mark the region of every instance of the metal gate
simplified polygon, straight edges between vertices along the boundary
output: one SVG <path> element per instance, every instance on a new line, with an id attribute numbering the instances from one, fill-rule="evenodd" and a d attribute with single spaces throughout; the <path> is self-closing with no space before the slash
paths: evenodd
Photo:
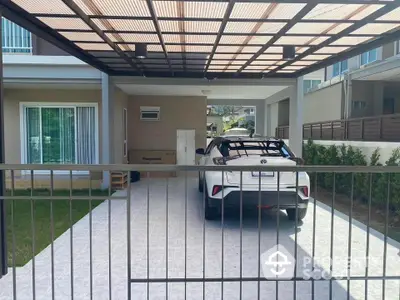
<path id="1" fill-rule="evenodd" d="M 8 274 L 0 278 L 0 299 L 368 299 L 398 299 L 400 272 L 399 242 L 392 238 L 391 225 L 396 222 L 397 189 L 399 169 L 390 167 L 282 167 L 278 168 L 252 167 L 144 166 L 29 166 L 30 170 L 22 175 L 20 171 L 28 166 L 6 165 L 0 167 L 7 172 L 8 193 L 1 198 L 6 201 L 8 233 Z M 303 220 L 289 220 L 284 210 L 284 188 L 280 183 L 277 202 L 270 207 L 264 203 L 265 195 L 261 177 L 258 184 L 252 190 L 255 200 L 249 205 L 248 187 L 240 188 L 237 205 L 230 206 L 226 197 L 220 217 L 214 220 L 205 220 L 206 193 L 199 193 L 198 174 L 205 171 L 221 172 L 221 178 L 225 178 L 225 172 L 240 172 L 241 183 L 248 172 L 275 172 L 278 182 L 286 172 L 296 173 L 296 182 L 307 172 L 311 182 L 308 210 Z M 128 172 L 126 189 L 114 192 L 110 189 L 106 192 L 95 189 L 96 180 L 90 180 L 87 190 L 78 190 L 84 169 L 92 179 L 100 172 Z M 142 171 L 142 180 L 132 183 L 130 174 L 133 170 Z M 51 169 L 48 175 L 35 175 L 37 170 Z M 29 190 L 21 191 L 23 180 L 30 186 Z M 45 184 L 40 180 L 48 180 L 48 188 L 44 189 Z M 224 182 L 223 186 L 229 189 L 229 183 Z M 297 184 L 295 190 L 303 188 Z"/>

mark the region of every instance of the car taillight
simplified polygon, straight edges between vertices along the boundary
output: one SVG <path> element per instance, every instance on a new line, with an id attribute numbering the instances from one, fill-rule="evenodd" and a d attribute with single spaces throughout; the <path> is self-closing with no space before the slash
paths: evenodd
<path id="1" fill-rule="evenodd" d="M 212 190 L 212 194 L 213 196 L 220 192 L 222 190 L 222 186 L 218 185 L 214 185 Z"/>
<path id="2" fill-rule="evenodd" d="M 304 195 L 307 197 L 309 196 L 309 190 L 307 186 L 303 186 L 305 187 L 301 187 L 301 189 Z"/>

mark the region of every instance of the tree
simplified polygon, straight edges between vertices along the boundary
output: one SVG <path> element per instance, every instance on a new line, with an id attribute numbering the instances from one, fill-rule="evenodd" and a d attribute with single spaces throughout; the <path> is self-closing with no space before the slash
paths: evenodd
<path id="1" fill-rule="evenodd" d="M 210 114 L 214 115 L 225 116 L 233 116 L 243 108 L 242 106 L 224 105 L 214 105 L 216 106 L 211 106 L 211 109 Z"/>

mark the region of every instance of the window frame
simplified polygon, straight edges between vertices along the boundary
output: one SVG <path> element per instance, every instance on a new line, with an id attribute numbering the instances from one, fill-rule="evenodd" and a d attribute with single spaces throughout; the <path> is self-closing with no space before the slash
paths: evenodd
<path id="1" fill-rule="evenodd" d="M 2 18 L 3 42 L 2 48 L 3 50 L 3 54 L 16 55 L 33 55 L 33 44 L 32 33 L 19 25 L 4 17 Z M 20 29 L 21 36 L 14 34 Z M 14 46 L 20 42 L 22 46 Z"/>
<path id="2" fill-rule="evenodd" d="M 347 72 L 348 72 L 349 68 L 348 67 L 348 61 L 347 59 L 336 63 L 332 65 L 332 77 L 336 77 L 341 75 Z M 339 67 L 339 73 L 337 74 L 335 74 L 335 65 L 338 65 Z M 347 68 L 345 69 L 343 69 L 343 65 L 346 61 Z"/>
<path id="3" fill-rule="evenodd" d="M 20 133 L 21 155 L 21 164 L 27 164 L 27 146 L 26 113 L 26 108 L 66 108 L 89 107 L 93 107 L 95 110 L 95 159 L 94 158 L 95 164 L 99 164 L 99 124 L 98 103 L 76 102 L 61 102 L 20 102 Z M 46 175 L 50 174 L 51 170 L 34 170 L 34 175 Z M 59 175 L 59 174 L 66 175 L 70 173 L 70 171 L 62 170 L 56 170 L 52 173 Z M 72 174 L 88 174 L 91 172 L 89 170 L 85 171 L 72 171 Z M 25 175 L 32 172 L 29 170 L 25 170 L 21 173 Z M 76 124 L 76 115 L 75 117 L 75 126 Z"/>
<path id="4" fill-rule="evenodd" d="M 378 61 L 378 49 L 376 48 L 374 49 L 372 49 L 361 54 L 360 55 L 360 66 L 364 66 L 372 63 Z M 376 56 L 375 60 L 370 61 L 370 56 L 372 51 L 375 51 L 375 56 Z M 363 55 L 366 55 L 367 57 L 366 61 L 367 62 L 363 63 Z"/>

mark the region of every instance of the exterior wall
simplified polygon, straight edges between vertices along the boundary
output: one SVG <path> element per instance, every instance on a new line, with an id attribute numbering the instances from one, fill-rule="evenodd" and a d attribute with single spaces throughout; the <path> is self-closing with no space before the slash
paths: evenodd
<path id="1" fill-rule="evenodd" d="M 278 120 L 279 106 L 279 102 L 277 102 L 270 105 L 271 110 L 270 115 L 270 132 L 266 133 L 270 136 L 275 136 L 275 131 L 278 126 Z"/>
<path id="2" fill-rule="evenodd" d="M 384 88 L 384 94 L 382 98 L 382 99 L 387 97 L 388 98 L 395 98 L 394 113 L 400 113 L 400 87 L 398 83 L 385 83 Z M 381 105 L 383 105 L 383 104 L 381 101 Z"/>
<path id="3" fill-rule="evenodd" d="M 336 120 L 342 118 L 343 108 L 343 87 L 342 83 L 338 83 L 328 87 L 317 90 L 309 93 L 304 96 L 304 100 L 303 115 L 304 123 L 308 123 L 331 120 Z"/>
<path id="4" fill-rule="evenodd" d="M 50 43 L 34 35 L 32 35 L 32 54 L 35 55 L 57 56 L 64 56 L 69 55 L 68 53 L 62 50 Z"/>
<path id="5" fill-rule="evenodd" d="M 142 150 L 176 150 L 176 139 L 177 129 L 196 129 L 196 147 L 200 148 L 204 147 L 206 140 L 206 124 L 207 120 L 206 111 L 206 97 L 178 97 L 170 96 L 166 97 L 160 96 L 130 96 L 128 106 L 129 123 L 128 124 L 128 148 Z M 140 121 L 140 106 L 155 106 L 160 107 L 160 121 Z"/>
<path id="6" fill-rule="evenodd" d="M 382 48 L 382 58 L 383 60 L 391 57 L 395 55 L 395 47 L 394 43 L 388 43 L 390 44 L 385 44 Z"/>
<path id="7" fill-rule="evenodd" d="M 5 134 L 5 162 L 12 164 L 21 164 L 21 137 L 20 118 L 21 114 L 20 109 L 20 102 L 27 102 L 79 102 L 98 103 L 98 113 L 100 119 L 101 113 L 101 90 L 88 90 L 56 89 L 5 89 L 4 94 L 5 126 L 6 127 Z M 101 122 L 99 122 L 99 143 L 101 146 Z"/>
<path id="8" fill-rule="evenodd" d="M 359 101 L 365 101 L 365 108 L 359 108 L 351 107 L 351 118 L 374 116 L 382 114 L 383 92 L 383 83 L 374 81 L 360 81 L 354 80 L 352 83 L 352 102 Z"/>
<path id="9" fill-rule="evenodd" d="M 290 103 L 289 99 L 285 99 L 285 100 L 279 102 L 278 105 L 278 125 L 280 126 L 284 126 L 289 125 L 289 107 Z"/>
<path id="10" fill-rule="evenodd" d="M 4 92 L 5 128 L 5 162 L 9 164 L 20 164 L 22 160 L 21 153 L 22 153 L 20 120 L 21 116 L 20 106 L 21 102 L 77 102 L 98 103 L 98 110 L 99 118 L 101 115 L 101 90 L 83 90 L 61 89 L 21 89 L 5 89 Z M 29 175 L 21 176 L 21 172 L 15 172 L 15 188 L 31 188 L 31 180 Z M 89 187 L 89 177 L 85 175 L 74 176 L 73 181 L 73 188 L 79 189 Z M 54 178 L 54 188 L 69 189 L 69 176 L 57 175 Z M 50 188 L 50 181 L 48 176 L 41 175 L 34 178 L 34 188 Z M 92 188 L 100 188 L 101 184 L 101 173 L 92 173 L 91 182 Z M 7 174 L 6 183 L 7 188 L 11 188 L 11 181 L 10 174 Z M 101 145 L 101 121 L 98 122 L 99 128 L 99 145 Z M 99 147 L 99 157 L 101 157 L 101 147 Z"/>

